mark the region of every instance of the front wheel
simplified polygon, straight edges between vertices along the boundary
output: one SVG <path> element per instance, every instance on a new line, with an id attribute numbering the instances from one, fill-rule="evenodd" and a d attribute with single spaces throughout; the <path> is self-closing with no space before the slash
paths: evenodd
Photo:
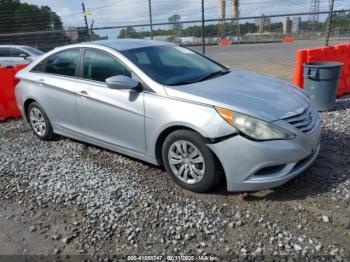
<path id="1" fill-rule="evenodd" d="M 214 155 L 206 145 L 205 141 L 198 133 L 188 130 L 179 130 L 172 133 L 165 139 L 162 150 L 162 154 L 163 162 L 167 171 L 175 182 L 180 186 L 188 190 L 196 192 L 206 192 L 213 188 L 218 183 L 218 166 Z"/>

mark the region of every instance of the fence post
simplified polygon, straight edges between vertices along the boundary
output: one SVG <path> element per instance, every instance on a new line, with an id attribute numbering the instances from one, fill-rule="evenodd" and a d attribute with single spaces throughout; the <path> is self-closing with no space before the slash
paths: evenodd
<path id="1" fill-rule="evenodd" d="M 326 34 L 326 38 L 325 45 L 327 46 L 329 45 L 329 41 L 330 35 L 331 27 L 333 16 L 334 4 L 334 0 L 331 0 L 331 2 L 329 8 L 329 12 L 327 25 Z"/>
<path id="2" fill-rule="evenodd" d="M 149 0 L 149 10 L 150 26 L 150 34 L 152 41 L 153 39 L 153 29 L 152 14 L 152 9 L 151 0 Z"/>
<path id="3" fill-rule="evenodd" d="M 204 0 L 201 1 L 202 9 L 202 53 L 204 54 L 206 53 L 205 46 L 206 45 L 205 42 L 205 22 L 204 18 L 205 20 L 204 13 Z"/>

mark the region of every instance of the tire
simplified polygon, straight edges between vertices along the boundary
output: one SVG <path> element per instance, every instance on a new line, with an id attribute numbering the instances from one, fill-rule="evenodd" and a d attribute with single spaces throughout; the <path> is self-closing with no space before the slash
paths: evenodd
<path id="1" fill-rule="evenodd" d="M 29 106 L 27 112 L 27 114 L 28 120 L 33 131 L 36 136 L 43 140 L 50 141 L 48 140 L 53 140 L 55 137 L 52 127 L 51 123 L 42 107 L 36 102 L 32 102 Z"/>
<path id="2" fill-rule="evenodd" d="M 214 155 L 207 146 L 204 138 L 194 131 L 186 130 L 177 130 L 170 134 L 164 141 L 162 149 L 162 159 L 165 167 L 168 173 L 175 182 L 181 187 L 187 190 L 200 193 L 210 191 L 219 181 L 219 170 L 217 161 Z"/>

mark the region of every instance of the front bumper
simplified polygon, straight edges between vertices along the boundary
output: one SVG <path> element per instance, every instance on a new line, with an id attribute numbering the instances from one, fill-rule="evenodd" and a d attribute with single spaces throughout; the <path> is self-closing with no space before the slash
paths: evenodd
<path id="1" fill-rule="evenodd" d="M 253 141 L 238 135 L 218 143 L 208 145 L 219 159 L 225 172 L 228 191 L 257 191 L 276 187 L 285 183 L 302 172 L 311 165 L 318 155 L 320 148 L 320 137 L 321 133 L 320 122 L 312 133 L 307 135 L 297 130 L 294 130 L 297 135 L 295 139 L 289 140 L 280 140 L 261 142 Z M 280 126 L 287 125 L 282 120 Z"/>

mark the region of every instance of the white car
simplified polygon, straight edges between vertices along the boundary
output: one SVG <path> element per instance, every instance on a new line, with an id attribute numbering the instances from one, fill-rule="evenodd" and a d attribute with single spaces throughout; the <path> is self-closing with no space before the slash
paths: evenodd
<path id="1" fill-rule="evenodd" d="M 45 53 L 39 50 L 28 46 L 12 45 L 0 45 L 0 66 L 11 66 L 19 64 L 28 64 L 32 62 Z"/>

